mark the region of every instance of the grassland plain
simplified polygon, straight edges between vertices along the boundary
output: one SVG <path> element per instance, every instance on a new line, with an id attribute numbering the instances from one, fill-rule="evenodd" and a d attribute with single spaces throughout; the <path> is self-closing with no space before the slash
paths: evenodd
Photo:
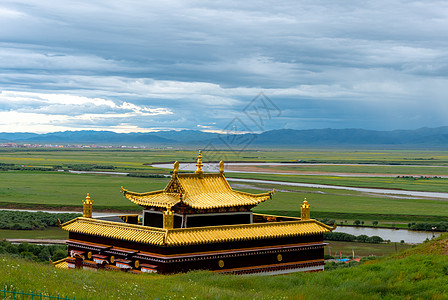
<path id="1" fill-rule="evenodd" d="M 86 198 L 86 193 L 90 193 L 96 209 L 133 210 L 140 210 L 139 206 L 133 204 L 122 196 L 120 192 L 120 187 L 123 186 L 130 190 L 141 191 L 148 191 L 161 189 L 165 187 L 168 179 L 151 178 L 151 180 L 144 178 L 110 175 L 80 174 L 73 174 L 62 172 L 0 172 L 0 180 L 2 183 L 0 187 L 0 205 L 7 206 L 38 207 L 47 208 L 56 207 L 81 208 L 82 200 Z"/>
<path id="2" fill-rule="evenodd" d="M 396 150 L 373 151 L 369 150 L 340 150 L 336 149 L 328 150 L 317 149 L 297 150 L 284 150 L 263 149 L 259 150 L 233 151 L 204 151 L 204 162 L 212 160 L 217 161 L 221 160 L 230 161 L 252 161 L 283 162 L 302 161 L 326 163 L 363 163 L 437 165 L 448 165 L 448 151 Z M 133 168 L 157 162 L 181 161 L 188 162 L 195 161 L 197 156 L 197 150 L 170 150 L 166 149 L 142 150 L 116 149 L 112 150 L 96 149 L 11 149 L 0 149 L 0 163 L 17 163 L 47 166 L 51 165 L 74 164 L 80 163 L 113 164 L 119 167 Z"/>
<path id="3" fill-rule="evenodd" d="M 318 273 L 298 273 L 281 276 L 242 276 L 222 275 L 204 271 L 164 276 L 155 274 L 137 275 L 120 272 L 96 272 L 85 270 L 59 270 L 51 266 L 6 256 L 0 256 L 2 271 L 0 275 L 0 283 L 3 288 L 20 290 L 79 298 L 102 299 L 248 299 L 402 299 L 448 299 L 448 261 L 447 234 L 437 239 L 407 250 L 403 252 L 385 259 L 370 261 L 357 267 L 339 269 Z"/>
<path id="4" fill-rule="evenodd" d="M 0 229 L 0 239 L 49 239 L 64 240 L 68 239 L 68 232 L 63 230 L 58 227 L 49 227 L 43 230 L 16 230 Z"/>
<path id="5" fill-rule="evenodd" d="M 330 256 L 330 251 L 332 256 L 339 257 L 339 253 L 341 252 L 343 256 L 352 256 L 354 251 L 356 257 L 363 256 L 387 256 L 412 248 L 413 246 L 409 244 L 395 243 L 381 243 L 379 244 L 367 243 L 349 242 L 339 241 L 325 241 L 329 244 L 325 249 L 325 254 Z"/>

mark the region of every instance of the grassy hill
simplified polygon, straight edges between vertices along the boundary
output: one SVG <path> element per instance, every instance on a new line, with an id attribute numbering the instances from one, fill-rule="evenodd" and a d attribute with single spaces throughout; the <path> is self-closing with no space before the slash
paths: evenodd
<path id="1" fill-rule="evenodd" d="M 448 233 L 434 240 L 423 244 L 383 260 L 369 261 L 361 266 L 317 273 L 301 273 L 279 276 L 234 276 L 213 274 L 209 272 L 195 272 L 167 276 L 155 275 L 136 275 L 119 272 L 104 272 L 65 270 L 59 270 L 49 265 L 31 262 L 7 256 L 0 256 L 2 267 L 0 274 L 0 281 L 2 288 L 57 294 L 63 296 L 87 299 L 233 299 L 400 299 L 448 299 Z"/>

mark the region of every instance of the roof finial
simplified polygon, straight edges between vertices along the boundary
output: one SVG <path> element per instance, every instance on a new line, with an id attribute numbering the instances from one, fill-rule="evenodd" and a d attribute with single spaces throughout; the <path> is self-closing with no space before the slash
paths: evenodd
<path id="1" fill-rule="evenodd" d="M 220 172 L 222 175 L 224 172 L 224 163 L 222 160 L 219 162 Z"/>
<path id="2" fill-rule="evenodd" d="M 202 166 L 203 166 L 202 161 L 202 157 L 201 150 L 199 150 L 197 162 L 196 167 L 197 165 L 197 170 L 194 172 L 197 174 L 201 174 L 203 173 Z"/>
<path id="3" fill-rule="evenodd" d="M 178 174 L 179 168 L 179 163 L 180 162 L 176 161 L 175 160 L 174 165 L 173 175 Z"/>
<path id="4" fill-rule="evenodd" d="M 83 202 L 83 217 L 88 218 L 92 218 L 92 201 L 89 195 L 89 193 L 88 192 L 86 198 Z"/>
<path id="5" fill-rule="evenodd" d="M 308 203 L 307 199 L 305 198 L 302 205 L 301 206 L 301 219 L 302 221 L 311 219 L 310 218 L 310 205 Z"/>

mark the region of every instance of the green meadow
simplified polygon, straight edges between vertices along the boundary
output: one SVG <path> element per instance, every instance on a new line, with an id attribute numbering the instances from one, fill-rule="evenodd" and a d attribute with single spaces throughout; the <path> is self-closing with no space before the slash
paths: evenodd
<path id="1" fill-rule="evenodd" d="M 75 270 L 59 270 L 47 264 L 33 262 L 1 254 L 2 271 L 0 275 L 0 283 L 3 288 L 10 290 L 14 289 L 27 292 L 42 293 L 78 299 L 230 299 L 448 299 L 448 258 L 445 246 L 448 238 L 446 234 L 437 239 L 409 249 L 384 259 L 368 261 L 356 267 L 341 268 L 319 273 L 297 273 L 280 276 L 242 276 L 222 275 L 204 271 L 191 272 L 166 276 L 154 274 L 145 274 L 139 275 L 108 271 L 107 276 L 103 271 Z"/>
<path id="2" fill-rule="evenodd" d="M 319 163 L 358 163 L 404 165 L 410 164 L 417 165 L 440 165 L 448 166 L 448 151 L 400 150 L 384 150 L 380 151 L 360 150 L 324 150 L 320 149 L 312 150 L 297 150 L 259 149 L 257 150 L 233 151 L 204 151 L 203 161 L 251 161 L 284 162 L 305 161 Z M 112 164 L 120 168 L 147 168 L 143 164 L 174 161 L 191 162 L 196 160 L 198 150 L 183 150 L 159 149 L 149 150 L 115 149 L 111 150 L 97 149 L 5 149 L 0 149 L 0 163 L 15 163 L 44 166 L 71 164 L 91 163 L 108 165 Z"/>
<path id="3" fill-rule="evenodd" d="M 325 248 L 325 254 L 330 255 L 331 250 L 331 255 L 337 258 L 339 257 L 339 253 L 341 252 L 343 257 L 352 256 L 353 252 L 355 253 L 355 257 L 364 256 L 387 256 L 412 248 L 413 246 L 408 244 L 394 243 L 379 243 L 381 244 L 365 243 L 347 242 L 341 241 L 325 241 L 329 244 Z"/>
<path id="4" fill-rule="evenodd" d="M 8 172 L 0 172 L 0 180 L 2 184 L 0 187 L 0 205 L 9 206 L 44 208 L 58 208 L 65 207 L 70 208 L 77 207 L 81 208 L 82 202 L 85 198 L 87 193 L 90 193 L 96 209 L 133 210 L 139 209 L 139 207 L 123 197 L 120 191 L 121 186 L 132 191 L 142 192 L 156 190 L 164 188 L 169 179 L 128 177 L 129 176 L 86 174 L 74 174 L 63 172 L 44 172 L 10 171 Z"/>
<path id="5" fill-rule="evenodd" d="M 64 240 L 68 239 L 68 232 L 63 230 L 58 227 L 50 227 L 43 230 L 14 230 L 0 229 L 0 239 L 49 239 Z"/>

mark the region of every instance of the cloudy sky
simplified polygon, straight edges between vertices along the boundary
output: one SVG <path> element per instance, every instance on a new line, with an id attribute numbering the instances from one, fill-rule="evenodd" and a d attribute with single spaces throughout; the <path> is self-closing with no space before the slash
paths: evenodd
<path id="1" fill-rule="evenodd" d="M 141 132 L 172 129 L 225 130 L 237 120 L 244 125 L 235 130 L 261 131 L 273 129 L 354 128 L 385 130 L 448 126 L 448 1 L 397 1 L 393 0 L 343 1 L 195 1 L 80 0 L 76 1 L 46 0 L 1 0 L 0 5 L 0 132 L 48 132 L 70 130 L 110 130 L 118 132 Z"/>

